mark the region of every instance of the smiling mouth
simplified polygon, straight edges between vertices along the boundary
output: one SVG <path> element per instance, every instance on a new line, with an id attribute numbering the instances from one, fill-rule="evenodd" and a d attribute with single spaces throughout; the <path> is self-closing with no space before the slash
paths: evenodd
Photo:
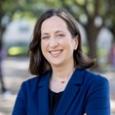
<path id="1" fill-rule="evenodd" d="M 58 57 L 62 52 L 64 50 L 51 50 L 53 51 L 49 51 L 50 55 L 54 57 Z"/>

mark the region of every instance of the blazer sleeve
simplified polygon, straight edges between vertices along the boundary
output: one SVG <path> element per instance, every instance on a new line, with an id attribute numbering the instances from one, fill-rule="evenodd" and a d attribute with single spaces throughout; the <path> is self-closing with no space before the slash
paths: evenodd
<path id="1" fill-rule="evenodd" d="M 26 105 L 27 107 L 26 103 L 27 99 L 26 101 L 27 98 L 26 95 L 26 87 L 24 83 L 21 85 L 21 86 L 16 99 L 13 110 L 12 115 L 27 115 L 26 110 Z"/>
<path id="2" fill-rule="evenodd" d="M 102 77 L 99 77 L 99 78 L 93 81 L 92 82 L 91 86 L 90 87 L 88 95 L 88 99 L 86 107 L 86 111 L 87 115 L 110 115 L 110 103 L 109 88 L 109 84 L 107 79 Z"/>

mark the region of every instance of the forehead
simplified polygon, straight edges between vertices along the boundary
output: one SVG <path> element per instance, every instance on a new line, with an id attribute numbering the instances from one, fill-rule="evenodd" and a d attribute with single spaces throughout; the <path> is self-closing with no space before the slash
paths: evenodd
<path id="1" fill-rule="evenodd" d="M 67 31 L 68 29 L 67 30 L 67 25 L 65 21 L 59 17 L 57 16 L 53 16 L 47 19 L 42 23 L 41 30 L 42 33 L 46 32 L 50 32 L 61 31 Z"/>

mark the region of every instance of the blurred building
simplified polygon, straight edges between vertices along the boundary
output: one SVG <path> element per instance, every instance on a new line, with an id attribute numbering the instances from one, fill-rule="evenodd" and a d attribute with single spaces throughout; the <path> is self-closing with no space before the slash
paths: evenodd
<path id="1" fill-rule="evenodd" d="M 26 20 L 17 20 L 12 22 L 8 25 L 8 26 L 4 34 L 3 40 L 4 44 L 4 48 L 5 48 L 8 55 L 18 55 L 22 53 L 23 54 L 27 52 L 29 42 L 30 42 L 32 36 L 33 28 L 33 24 Z"/>

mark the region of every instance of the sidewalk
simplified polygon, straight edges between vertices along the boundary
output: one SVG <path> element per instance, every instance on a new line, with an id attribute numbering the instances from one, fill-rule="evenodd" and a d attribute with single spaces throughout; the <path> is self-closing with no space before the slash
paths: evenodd
<path id="1" fill-rule="evenodd" d="M 22 82 L 23 81 L 29 78 L 30 76 L 28 72 L 28 59 L 26 58 L 9 58 L 6 60 L 4 60 L 3 64 L 4 76 L 5 82 L 7 86 L 7 87 L 12 94 L 4 95 L 4 96 L 0 94 L 0 115 L 11 115 L 11 111 L 12 111 L 16 96 L 17 92 L 18 91 L 20 86 Z M 110 82 L 111 98 L 112 115 L 115 115 L 115 73 L 113 72 L 108 72 L 104 74 Z"/>

